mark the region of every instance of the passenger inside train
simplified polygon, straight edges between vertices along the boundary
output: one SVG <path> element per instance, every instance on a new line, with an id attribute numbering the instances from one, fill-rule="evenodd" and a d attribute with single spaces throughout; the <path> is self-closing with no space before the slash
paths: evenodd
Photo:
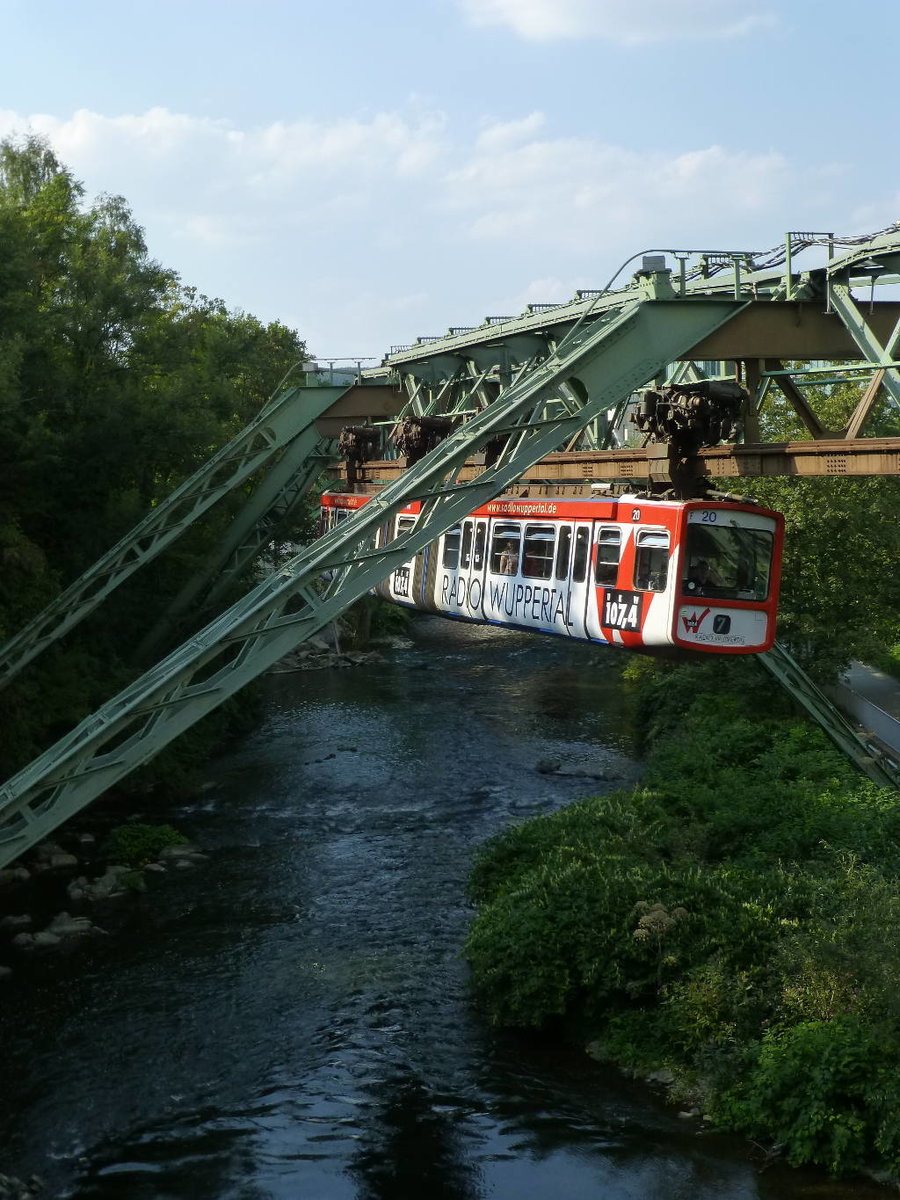
<path id="1" fill-rule="evenodd" d="M 722 580 L 706 559 L 698 559 L 692 564 L 688 580 L 688 589 L 702 595 L 709 589 L 723 588 Z"/>

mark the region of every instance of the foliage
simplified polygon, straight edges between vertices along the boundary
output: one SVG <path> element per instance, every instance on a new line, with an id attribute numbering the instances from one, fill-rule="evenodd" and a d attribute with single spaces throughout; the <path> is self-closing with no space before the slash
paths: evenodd
<path id="1" fill-rule="evenodd" d="M 741 480 L 741 490 L 786 515 L 785 557 L 778 635 L 817 677 L 831 680 L 854 658 L 875 662 L 885 648 L 900 640 L 900 579 L 894 567 L 900 557 L 900 523 L 896 520 L 900 491 L 900 480 L 892 477 L 827 477 L 819 478 L 761 478 Z M 858 382 L 823 382 L 806 389 L 806 400 L 825 428 L 838 436 L 845 430 L 866 383 L 861 375 Z M 778 389 L 772 387 L 760 418 L 764 440 L 806 439 L 810 436 Z M 866 421 L 867 436 L 900 436 L 900 419 L 894 405 L 886 397 Z"/>
<path id="2" fill-rule="evenodd" d="M 896 678 L 900 678 L 900 644 L 891 647 L 885 651 L 875 653 L 868 658 L 869 664 Z"/>
<path id="3" fill-rule="evenodd" d="M 101 847 L 101 852 L 106 859 L 112 862 L 133 867 L 141 867 L 156 859 L 166 847 L 186 844 L 187 838 L 169 824 L 153 825 L 137 823 L 127 823 L 114 827 L 108 834 Z"/>
<path id="4" fill-rule="evenodd" d="M 33 136 L 0 143 L 0 639 L 9 638 L 252 419 L 305 349 L 297 334 L 276 322 L 266 324 L 200 294 L 150 257 L 140 228 L 122 197 L 106 196 L 87 206 L 82 188 L 45 142 Z M 73 725 L 146 666 L 135 655 L 152 620 L 195 574 L 220 541 L 244 496 L 231 495 L 181 536 L 172 548 L 129 580 L 91 617 L 39 659 L 0 696 L 0 776 L 4 777 Z"/>
<path id="5" fill-rule="evenodd" d="M 465 946 L 474 985 L 494 1022 L 537 1027 L 563 1020 L 599 1039 L 608 1057 L 637 1070 L 668 1065 L 686 1088 L 701 1088 L 704 1107 L 723 1125 L 781 1145 L 791 1162 L 816 1162 L 836 1172 L 856 1168 L 864 1156 L 878 1154 L 900 1167 L 896 1073 L 900 1036 L 900 798 L 858 777 L 817 729 L 800 724 L 756 663 L 630 668 L 647 734 L 648 758 L 643 788 L 585 800 L 505 831 L 482 847 L 473 866 L 469 891 L 479 907 Z"/>
<path id="6" fill-rule="evenodd" d="M 854 378 L 838 379 L 843 366 L 837 362 L 825 375 L 807 376 L 803 386 L 806 401 L 825 431 L 835 437 L 844 436 L 855 409 L 866 391 L 869 381 L 865 374 L 854 374 Z M 768 441 L 805 440 L 811 435 L 779 388 L 770 387 L 760 414 L 761 435 Z M 873 437 L 900 437 L 900 420 L 893 400 L 883 390 L 881 398 L 867 418 L 864 427 L 865 435 Z M 806 365 L 801 362 L 794 365 L 801 373 Z"/>
<path id="7" fill-rule="evenodd" d="M 364 595 L 351 606 L 342 616 L 342 622 L 348 627 L 350 644 L 355 649 L 364 649 L 380 638 L 406 635 L 412 616 L 412 611 L 372 595 Z"/>
<path id="8" fill-rule="evenodd" d="M 741 489 L 786 515 L 786 529 L 782 592 L 779 610 L 779 637 L 818 678 L 831 679 L 855 657 L 867 662 L 900 640 L 900 576 L 895 567 L 900 558 L 900 524 L 896 516 L 900 503 L 900 479 L 893 477 L 867 478 L 837 478 L 742 480 Z"/>
<path id="9" fill-rule="evenodd" d="M 827 1021 L 811 1021 L 765 1033 L 748 1081 L 723 1095 L 717 1106 L 719 1119 L 748 1134 L 770 1138 L 783 1147 L 792 1166 L 811 1162 L 825 1167 L 835 1174 L 861 1168 L 875 1152 L 894 1170 L 900 1169 L 900 1059 L 894 1030 L 881 1030 L 850 1016 Z"/>

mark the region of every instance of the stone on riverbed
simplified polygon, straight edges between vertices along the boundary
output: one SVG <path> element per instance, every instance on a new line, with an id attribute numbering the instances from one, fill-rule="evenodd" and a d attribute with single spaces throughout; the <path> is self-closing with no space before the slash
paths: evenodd
<path id="1" fill-rule="evenodd" d="M 16 935 L 12 941 L 13 945 L 22 950 L 49 949 L 57 947 L 61 943 L 62 938 L 48 930 L 32 933 L 24 931 Z"/>
<path id="2" fill-rule="evenodd" d="M 12 944 L 22 951 L 55 949 L 68 939 L 106 933 L 102 929 L 96 926 L 87 917 L 74 917 L 64 911 L 53 918 L 46 928 L 34 933 L 23 931 L 17 934 L 12 940 Z"/>
<path id="3" fill-rule="evenodd" d="M 51 856 L 47 865 L 52 869 L 59 869 L 72 867 L 78 865 L 78 860 L 76 856 L 70 853 L 60 852 Z"/>
<path id="4" fill-rule="evenodd" d="M 199 862 L 208 860 L 208 856 L 197 850 L 195 846 L 190 843 L 167 846 L 159 853 L 159 859 L 162 863 L 181 860 L 186 860 L 190 862 Z"/>
<path id="5" fill-rule="evenodd" d="M 11 1176 L 0 1174 L 0 1200 L 31 1200 L 45 1190 L 45 1183 L 38 1175 L 31 1175 L 27 1181 Z"/>
<path id="6" fill-rule="evenodd" d="M 659 1084 L 665 1086 L 671 1086 L 675 1081 L 675 1075 L 668 1069 L 662 1068 L 649 1073 L 644 1077 L 647 1082 L 654 1084 Z"/>
<path id="7" fill-rule="evenodd" d="M 535 769 L 538 773 L 568 778 L 582 778 L 603 781 L 615 780 L 619 777 L 598 766 L 569 764 L 557 759 L 543 759 L 536 764 Z"/>
<path id="8" fill-rule="evenodd" d="M 97 929 L 87 917 L 74 917 L 64 910 L 53 918 L 47 927 L 47 931 L 62 938 L 63 937 L 81 936 L 97 932 Z"/>
<path id="9" fill-rule="evenodd" d="M 0 886 L 10 885 L 17 883 L 26 882 L 31 878 L 31 873 L 25 868 L 18 867 L 12 868 L 0 869 Z"/>
<path id="10" fill-rule="evenodd" d="M 120 877 L 129 874 L 132 868 L 120 865 L 115 865 L 107 868 L 103 875 L 93 880 L 89 880 L 86 876 L 80 876 L 70 882 L 67 888 L 67 892 L 71 900 L 78 902 L 85 900 L 92 901 L 103 900 L 125 894 Z"/>
<path id="11" fill-rule="evenodd" d="M 10 914 L 0 919 L 0 929 L 15 929 L 20 930 L 25 928 L 32 923 L 31 915 L 25 914 L 14 915 Z"/>

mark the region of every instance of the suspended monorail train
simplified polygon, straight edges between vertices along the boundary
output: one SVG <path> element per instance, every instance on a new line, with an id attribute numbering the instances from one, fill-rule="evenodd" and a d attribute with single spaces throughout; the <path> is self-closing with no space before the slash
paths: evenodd
<path id="1" fill-rule="evenodd" d="M 774 642 L 783 537 L 782 515 L 749 502 L 707 499 L 679 501 L 625 495 L 614 498 L 566 499 L 497 498 L 482 506 L 398 568 L 374 589 L 381 597 L 404 606 L 467 621 L 489 623 L 664 655 L 692 651 L 722 654 L 747 654 L 768 650 Z M 324 493 L 321 499 L 322 531 L 351 515 L 369 499 L 360 494 Z M 380 535 L 381 545 L 417 523 L 420 505 L 414 502 L 395 516 Z"/>

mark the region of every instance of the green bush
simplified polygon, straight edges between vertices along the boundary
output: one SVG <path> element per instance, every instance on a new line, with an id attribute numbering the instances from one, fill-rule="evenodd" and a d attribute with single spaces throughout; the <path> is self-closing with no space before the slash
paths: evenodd
<path id="1" fill-rule="evenodd" d="M 508 830 L 484 845 L 473 866 L 469 891 L 478 908 L 465 947 L 475 987 L 493 1022 L 538 1028 L 561 1020 L 600 1043 L 609 1058 L 635 1070 L 666 1065 L 676 1073 L 683 1095 L 696 1094 L 723 1126 L 773 1141 L 793 1163 L 812 1162 L 841 1173 L 876 1153 L 900 1169 L 900 1093 L 886 1064 L 900 1063 L 900 796 L 861 779 L 816 728 L 805 725 L 750 670 L 716 665 L 628 669 L 649 748 L 643 788 L 581 801 Z"/>
<path id="2" fill-rule="evenodd" d="M 105 858 L 112 862 L 134 867 L 143 866 L 157 858 L 166 847 L 185 844 L 188 839 L 169 824 L 153 825 L 134 823 L 128 823 L 112 829 L 105 839 L 101 847 L 101 852 Z"/>
<path id="3" fill-rule="evenodd" d="M 837 1175 L 860 1168 L 876 1153 L 894 1169 L 900 1168 L 900 1075 L 895 1032 L 865 1026 L 854 1017 L 805 1023 L 764 1035 L 750 1078 L 722 1096 L 714 1116 L 755 1138 L 766 1138 L 781 1147 L 791 1165 L 814 1163 Z"/>

